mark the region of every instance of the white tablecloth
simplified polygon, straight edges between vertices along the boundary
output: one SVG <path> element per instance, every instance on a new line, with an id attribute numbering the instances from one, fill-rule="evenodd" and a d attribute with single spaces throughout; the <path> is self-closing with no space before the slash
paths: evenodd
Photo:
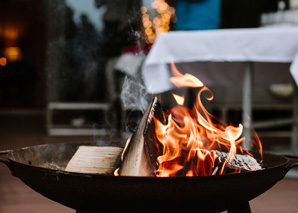
<path id="1" fill-rule="evenodd" d="M 170 90 L 174 86 L 169 82 L 170 72 L 169 63 L 174 62 L 182 73 L 188 72 L 197 76 L 203 82 L 207 85 L 231 85 L 242 83 L 243 67 L 243 63 L 226 63 L 230 62 L 270 62 L 271 66 L 265 67 L 263 63 L 257 63 L 255 71 L 255 79 L 260 82 L 265 83 L 272 83 L 288 81 L 290 74 L 288 70 L 280 69 L 276 63 L 291 63 L 290 71 L 297 84 L 298 82 L 298 27 L 278 27 L 274 28 L 235 29 L 223 30 L 195 31 L 180 31 L 164 33 L 159 36 L 152 47 L 142 67 L 142 72 L 148 92 L 155 93 L 159 93 Z M 208 62 L 204 65 L 199 65 L 203 62 Z"/>

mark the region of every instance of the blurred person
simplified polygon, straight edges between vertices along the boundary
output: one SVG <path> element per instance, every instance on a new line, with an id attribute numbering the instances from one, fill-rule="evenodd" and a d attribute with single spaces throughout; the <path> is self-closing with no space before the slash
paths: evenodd
<path id="1" fill-rule="evenodd" d="M 221 9 L 221 0 L 176 0 L 174 4 L 176 12 L 176 17 L 177 19 L 175 25 L 175 30 L 199 30 L 218 29 L 220 25 Z"/>
<path id="2" fill-rule="evenodd" d="M 121 55 L 121 52 L 123 48 L 133 45 L 135 45 L 140 38 L 137 33 L 141 31 L 142 24 L 141 20 L 141 14 L 140 9 L 142 4 L 141 0 L 95 0 L 97 8 L 104 7 L 106 8 L 103 18 L 104 27 L 103 32 L 104 43 L 102 48 L 104 52 L 103 54 L 109 58 Z"/>

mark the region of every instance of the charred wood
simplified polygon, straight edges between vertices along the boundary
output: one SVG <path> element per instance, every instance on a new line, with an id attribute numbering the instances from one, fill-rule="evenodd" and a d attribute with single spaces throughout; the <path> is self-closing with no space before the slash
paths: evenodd
<path id="1" fill-rule="evenodd" d="M 232 173 L 236 171 L 242 172 L 255 171 L 260 170 L 263 168 L 261 166 L 255 158 L 247 154 L 236 154 L 233 158 L 229 159 L 229 153 L 223 152 L 216 150 L 212 150 L 213 155 L 217 156 L 213 172 L 211 173 L 214 175 L 219 173 L 219 171 L 223 170 L 223 174 L 228 173 Z"/>

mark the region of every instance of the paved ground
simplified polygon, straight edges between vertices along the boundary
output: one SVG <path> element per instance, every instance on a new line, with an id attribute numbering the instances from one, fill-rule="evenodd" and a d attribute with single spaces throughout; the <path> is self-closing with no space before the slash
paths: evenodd
<path id="1" fill-rule="evenodd" d="M 60 213 L 73 213 L 75 211 L 52 201 L 40 195 L 25 185 L 17 178 L 12 176 L 4 164 L 0 164 L 0 213 L 16 213 L 20 212 L 25 213 L 51 213 L 55 212 Z M 45 143 L 70 142 L 76 142 L 98 140 L 99 136 L 91 137 L 50 137 L 45 134 L 43 120 L 41 116 L 27 117 L 2 117 L 0 119 L 0 150 L 13 149 Z M 286 178 L 277 183 L 274 187 L 262 195 L 250 202 L 251 206 L 252 212 L 257 213 L 262 213 L 266 212 L 275 213 L 282 212 L 291 213 L 298 212 L 298 179 Z"/>

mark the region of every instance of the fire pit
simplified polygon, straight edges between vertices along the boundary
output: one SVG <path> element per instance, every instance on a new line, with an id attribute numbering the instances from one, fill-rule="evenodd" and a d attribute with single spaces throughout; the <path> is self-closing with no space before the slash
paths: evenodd
<path id="1" fill-rule="evenodd" d="M 69 143 L 65 144 L 51 144 L 29 147 L 17 150 L 0 152 L 3 156 L 0 161 L 6 164 L 10 169 L 13 175 L 19 178 L 30 187 L 47 198 L 79 211 L 101 212 L 104 211 L 123 211 L 123 210 L 148 212 L 151 211 L 161 211 L 180 210 L 184 212 L 198 208 L 203 212 L 218 212 L 226 210 L 232 211 L 240 206 L 247 210 L 249 200 L 253 199 L 269 189 L 285 176 L 290 169 L 298 166 L 298 163 L 295 163 L 287 157 L 266 153 L 263 156 L 262 170 L 243 173 L 209 176 L 183 177 L 166 177 L 168 178 L 115 176 L 112 174 L 103 175 L 95 174 L 87 174 L 68 172 L 63 171 L 67 164 L 80 145 L 89 145 L 96 146 L 99 144 L 93 143 Z M 246 211 L 239 210 L 241 213 Z"/>
<path id="2" fill-rule="evenodd" d="M 288 171 L 294 167 L 298 167 L 298 163 L 294 161 L 298 156 L 283 156 L 266 153 L 262 153 L 260 149 L 254 152 L 246 150 L 240 145 L 245 139 L 241 138 L 242 126 L 235 127 L 215 125 L 206 110 L 202 105 L 195 106 L 196 111 L 192 112 L 184 107 L 182 97 L 176 97 L 179 106 L 171 111 L 168 116 L 163 110 L 155 97 L 150 104 L 143 116 L 136 131 L 127 143 L 109 143 L 109 148 L 104 144 L 94 143 L 87 143 L 49 144 L 24 148 L 13 151 L 4 151 L 0 152 L 3 156 L 0 160 L 8 166 L 14 176 L 18 177 L 31 188 L 50 199 L 81 212 L 123 211 L 142 212 L 161 212 L 178 211 L 187 212 L 197 209 L 201 212 L 219 212 L 227 210 L 231 212 L 250 212 L 249 201 L 266 191 L 283 178 Z M 86 169 L 78 156 L 82 154 L 85 161 L 90 162 L 89 153 L 85 154 L 89 146 L 93 146 L 93 154 L 111 156 L 106 153 L 113 149 L 113 163 L 108 163 L 108 169 L 97 163 L 93 166 L 101 170 L 101 175 L 92 167 Z M 196 85 L 202 88 L 203 84 L 198 79 L 188 78 L 190 76 L 178 74 L 179 79 L 173 77 L 172 82 L 184 82 L 187 86 Z M 97 160 L 106 160 L 98 156 Z M 258 140 L 257 147 L 262 147 Z M 106 151 L 102 152 L 101 146 Z M 185 128 L 190 126 L 195 128 Z M 80 168 L 75 167 L 80 164 Z M 192 114 L 196 116 L 187 116 Z"/>
<path id="3" fill-rule="evenodd" d="M 46 197 L 71 208 L 80 211 L 94 212 L 111 211 L 139 211 L 143 212 L 180 211 L 185 212 L 199 208 L 200 212 L 218 212 L 226 210 L 230 212 L 250 212 L 249 201 L 269 189 L 285 176 L 290 169 L 298 166 L 292 159 L 298 159 L 298 156 L 281 156 L 267 153 L 263 153 L 261 166 L 263 169 L 255 171 L 216 175 L 198 176 L 189 177 L 185 176 L 164 177 L 146 176 L 114 176 L 113 172 L 105 174 L 70 172 L 64 171 L 80 146 L 106 146 L 106 145 L 93 142 L 81 143 L 50 144 L 35 146 L 12 151 L 2 151 L 0 161 L 7 165 L 13 175 L 19 178 L 30 187 Z M 120 163 L 120 154 L 115 163 L 115 168 L 120 166 L 120 174 L 124 172 L 129 160 L 128 156 L 134 156 L 129 153 L 134 150 L 132 146 L 134 142 L 144 148 L 142 141 L 146 142 L 149 135 L 152 139 L 152 126 L 149 122 L 153 112 L 158 117 L 159 108 L 154 109 L 154 100 L 144 115 L 122 158 L 124 162 Z M 253 156 L 257 161 L 261 161 L 259 152 L 252 152 Z M 108 145 L 118 147 L 123 147 L 124 143 L 115 142 Z"/>

